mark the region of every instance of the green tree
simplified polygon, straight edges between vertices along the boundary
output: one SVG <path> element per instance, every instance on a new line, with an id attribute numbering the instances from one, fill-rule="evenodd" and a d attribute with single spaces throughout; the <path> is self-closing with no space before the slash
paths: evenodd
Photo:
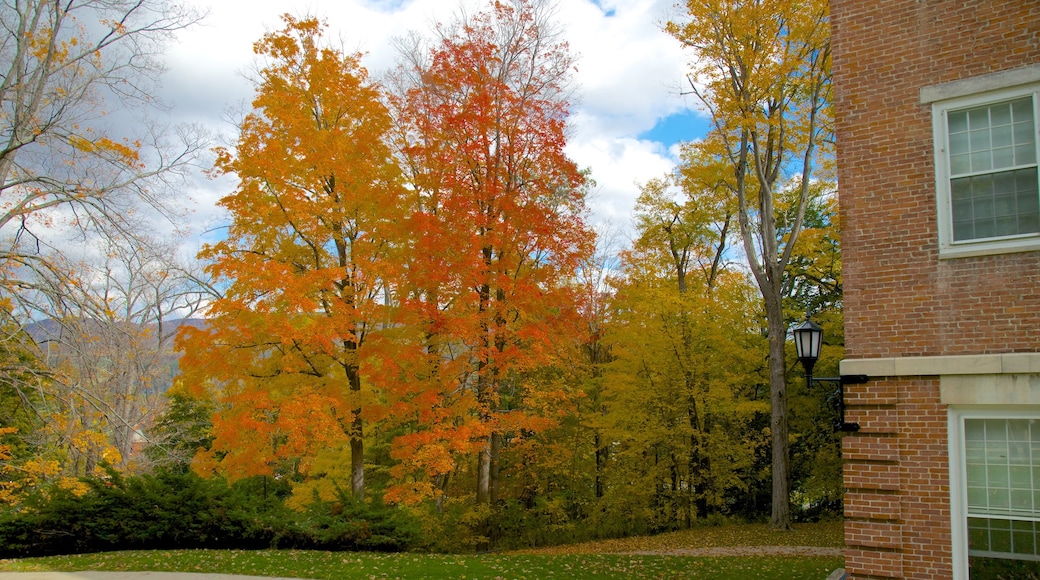
<path id="1" fill-rule="evenodd" d="M 199 452 L 209 449 L 212 443 L 212 416 L 215 410 L 215 403 L 207 398 L 193 395 L 181 384 L 175 384 L 164 394 L 168 401 L 164 409 L 155 420 L 155 425 L 148 431 L 148 442 L 144 452 L 154 466 L 174 471 L 187 471 L 195 455 Z"/>

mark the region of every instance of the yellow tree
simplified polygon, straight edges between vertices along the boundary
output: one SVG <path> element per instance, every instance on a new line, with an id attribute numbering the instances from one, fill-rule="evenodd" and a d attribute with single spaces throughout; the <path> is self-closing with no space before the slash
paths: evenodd
<path id="1" fill-rule="evenodd" d="M 611 336 L 616 360 L 611 363 L 606 399 L 611 410 L 609 424 L 615 429 L 610 439 L 619 441 L 617 467 L 629 477 L 647 478 L 644 488 L 656 495 L 643 500 L 660 508 L 658 525 L 690 525 L 693 519 L 724 508 L 727 495 L 744 488 L 758 442 L 748 428 L 764 406 L 754 400 L 748 387 L 756 384 L 755 308 L 750 299 L 750 284 L 744 275 L 726 270 L 726 251 L 734 205 L 718 192 L 719 164 L 688 149 L 684 155 L 688 163 L 682 172 L 646 184 L 636 204 L 637 237 L 631 249 L 621 255 L 625 274 L 616 281 Z"/>
<path id="2" fill-rule="evenodd" d="M 772 526 L 785 530 L 791 526 L 789 450 L 784 348 L 788 332 L 781 302 L 791 278 L 786 271 L 798 238 L 813 181 L 832 154 L 831 69 L 827 0 L 753 0 L 741 3 L 724 0 L 685 0 L 685 18 L 667 23 L 666 30 L 692 51 L 690 87 L 709 112 L 714 126 L 709 145 L 729 167 L 726 184 L 737 203 L 736 217 L 746 259 L 763 298 L 769 331 L 772 422 Z M 778 220 L 787 214 L 794 217 L 787 228 L 778 228 Z"/>
<path id="3" fill-rule="evenodd" d="M 273 457 L 298 460 L 339 441 L 325 428 L 336 425 L 349 443 L 352 493 L 364 496 L 363 369 L 365 342 L 384 320 L 382 296 L 393 229 L 399 220 L 399 175 L 383 137 L 391 122 L 378 85 L 370 81 L 356 54 L 350 55 L 321 44 L 323 25 L 313 18 L 297 19 L 286 15 L 284 29 L 265 35 L 253 48 L 267 62 L 260 72 L 252 113 L 243 120 L 235 151 L 219 149 L 216 172 L 237 175 L 241 184 L 219 202 L 232 216 L 226 240 L 204 248 L 199 256 L 212 261 L 207 272 L 228 285 L 223 296 L 213 303 L 207 329 L 188 329 L 181 344 L 186 366 L 199 383 L 215 378 L 224 388 L 224 400 L 214 420 L 214 462 L 235 465 L 238 473 L 262 473 Z"/>

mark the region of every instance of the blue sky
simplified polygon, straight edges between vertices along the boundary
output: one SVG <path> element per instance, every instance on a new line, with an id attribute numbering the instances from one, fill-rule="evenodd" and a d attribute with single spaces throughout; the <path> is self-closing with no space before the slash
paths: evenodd
<path id="1" fill-rule="evenodd" d="M 704 136 L 710 128 L 710 121 L 702 114 L 689 110 L 680 112 L 658 119 L 653 128 L 640 134 L 639 138 L 660 143 L 669 148 L 681 142 L 687 141 Z"/>

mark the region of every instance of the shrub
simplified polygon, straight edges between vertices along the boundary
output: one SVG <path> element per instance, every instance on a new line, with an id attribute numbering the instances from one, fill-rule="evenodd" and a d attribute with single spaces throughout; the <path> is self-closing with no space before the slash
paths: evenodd
<path id="1" fill-rule="evenodd" d="M 367 503 L 341 498 L 336 502 L 317 502 L 303 513 L 292 512 L 283 505 L 289 487 L 276 481 L 246 480 L 229 486 L 221 479 L 204 479 L 192 473 L 163 472 L 124 479 L 112 471 L 106 479 L 85 479 L 90 489 L 82 497 L 56 487 L 32 499 L 22 511 L 0 514 L 0 558 L 136 549 L 244 548 L 288 547 L 333 550 L 405 550 L 418 542 L 418 525 L 407 513 L 375 502 Z"/>
<path id="2" fill-rule="evenodd" d="M 322 501 L 316 498 L 303 513 L 297 515 L 284 535 L 276 539 L 277 547 L 290 547 L 302 549 L 385 551 L 403 551 L 414 547 L 420 542 L 421 534 L 419 521 L 403 509 L 387 506 L 377 499 L 369 502 L 360 501 L 337 487 L 338 497 L 336 501 Z"/>

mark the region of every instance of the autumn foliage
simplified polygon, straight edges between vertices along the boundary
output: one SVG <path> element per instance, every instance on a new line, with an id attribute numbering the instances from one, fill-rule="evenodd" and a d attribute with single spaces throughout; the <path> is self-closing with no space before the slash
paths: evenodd
<path id="1" fill-rule="evenodd" d="M 391 96 L 369 80 L 357 58 L 321 45 L 321 23 L 286 16 L 284 30 L 266 35 L 254 48 L 266 63 L 259 76 L 253 112 L 244 119 L 236 150 L 219 150 L 216 171 L 237 175 L 241 185 L 220 202 L 232 218 L 226 239 L 203 249 L 209 273 L 227 287 L 212 307 L 206 329 L 188 329 L 182 338 L 184 379 L 217 400 L 212 446 L 194 460 L 199 471 L 236 477 L 279 474 L 301 479 L 300 490 L 330 488 L 313 484 L 315 478 L 342 479 L 344 470 L 327 467 L 328 459 L 349 444 L 352 490 L 363 496 L 366 430 L 391 430 L 389 500 L 410 503 L 442 498 L 452 477 L 472 468 L 478 504 L 498 498 L 501 453 L 559 424 L 575 393 L 548 368 L 566 365 L 560 345 L 579 340 L 572 275 L 593 239 L 584 224 L 584 176 L 564 152 L 570 58 L 565 44 L 550 36 L 530 4 L 497 5 L 442 35 L 424 58 L 402 64 L 399 78 L 415 80 Z"/>
<path id="2" fill-rule="evenodd" d="M 551 18 L 547 1 L 513 0 L 435 26 L 432 39 L 404 38 L 398 67 L 379 83 L 369 77 L 358 54 L 346 54 L 324 40 L 325 25 L 317 19 L 285 16 L 283 29 L 265 35 L 254 47 L 260 63 L 253 103 L 233 148 L 217 150 L 216 174 L 237 177 L 238 186 L 220 201 L 230 220 L 226 238 L 205 247 L 200 255 L 221 295 L 210 304 L 206 325 L 182 332 L 177 402 L 213 411 L 209 437 L 200 437 L 192 465 L 201 474 L 239 480 L 257 476 L 290 483 L 293 509 L 350 495 L 366 501 L 377 498 L 425 515 L 428 532 L 446 545 L 484 547 L 509 534 L 531 544 L 584 525 L 587 534 L 616 535 L 689 527 L 703 518 L 761 515 L 768 500 L 771 428 L 769 344 L 774 322 L 760 300 L 754 272 L 733 265 L 748 202 L 734 188 L 750 196 L 775 185 L 751 176 L 737 184 L 726 146 L 735 133 L 719 129 L 703 142 L 684 147 L 676 171 L 642 185 L 630 248 L 604 256 L 586 220 L 586 197 L 595 184 L 565 153 L 574 59 Z M 838 242 L 825 234 L 829 214 L 812 215 L 809 228 L 801 195 L 824 208 L 826 191 L 797 189 L 778 202 L 779 232 L 809 231 L 784 257 L 794 264 L 783 298 L 788 313 L 822 297 L 840 311 L 840 284 L 825 276 Z M 829 486 L 798 487 L 806 505 L 833 499 Z M 796 485 L 823 472 L 799 461 Z M 837 447 L 823 438 L 804 445 L 810 454 Z M 798 416 L 795 436 L 812 429 L 813 417 Z"/>
<path id="3" fill-rule="evenodd" d="M 286 16 L 284 30 L 269 34 L 255 44 L 255 52 L 268 63 L 259 74 L 253 112 L 244 119 L 235 151 L 219 149 L 215 172 L 236 174 L 241 185 L 220 202 L 233 218 L 226 239 L 205 248 L 200 256 L 211 261 L 208 273 L 228 285 L 221 298 L 212 304 L 210 322 L 205 330 L 190 329 L 184 336 L 185 368 L 199 377 L 194 384 L 217 388 L 220 406 L 214 419 L 215 447 L 199 458 L 200 469 L 238 477 L 276 472 L 306 473 L 308 460 L 321 450 L 346 444 L 351 448 L 352 488 L 359 497 L 363 492 L 363 404 L 362 365 L 368 334 L 385 321 L 386 256 L 395 240 L 392 230 L 400 218 L 401 183 L 384 135 L 392 123 L 378 87 L 370 82 L 356 55 L 347 55 L 320 45 L 322 24 L 312 19 L 299 20 Z"/>
<path id="4" fill-rule="evenodd" d="M 414 314 L 421 326 L 419 373 L 404 368 L 396 376 L 406 379 L 389 392 L 400 406 L 418 402 L 420 415 L 430 406 L 440 411 L 413 426 L 416 432 L 403 437 L 405 465 L 413 465 L 411 493 L 436 491 L 462 452 L 476 454 L 477 502 L 497 501 L 497 465 L 501 451 L 522 433 L 538 433 L 558 419 L 545 414 L 545 407 L 567 403 L 565 387 L 531 376 L 534 370 L 558 363 L 558 344 L 575 339 L 574 290 L 568 283 L 592 239 L 584 224 L 584 177 L 564 152 L 570 60 L 566 46 L 552 34 L 528 2 L 511 4 L 497 4 L 454 29 L 444 29 L 427 56 L 403 63 L 398 77 L 413 80 L 392 98 L 400 127 L 398 143 L 411 185 L 413 248 L 400 296 L 402 308 Z M 407 393 L 417 373 L 427 378 L 419 393 Z"/>

